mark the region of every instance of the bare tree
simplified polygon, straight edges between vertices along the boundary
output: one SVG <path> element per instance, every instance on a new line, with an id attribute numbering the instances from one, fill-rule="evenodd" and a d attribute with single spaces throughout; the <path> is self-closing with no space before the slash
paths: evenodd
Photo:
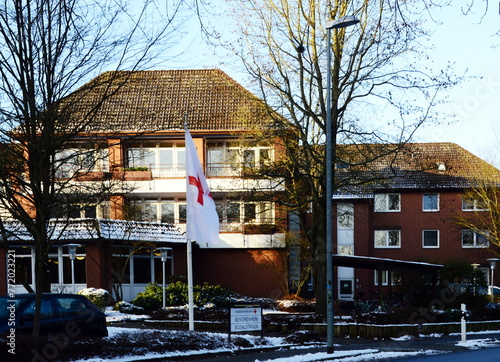
<path id="1" fill-rule="evenodd" d="M 234 53 L 238 55 L 266 102 L 280 113 L 273 128 L 273 137 L 283 130 L 296 137 L 283 137 L 282 147 L 288 156 L 281 159 L 277 169 L 285 170 L 292 176 L 283 181 L 291 197 L 283 201 L 287 207 L 300 213 L 311 209 L 311 225 L 305 229 L 311 249 L 310 265 L 314 267 L 318 311 L 324 311 L 326 306 L 325 289 L 325 151 L 324 147 L 327 115 L 326 90 L 327 67 L 331 67 L 333 162 L 339 167 L 350 167 L 336 144 L 386 143 L 391 145 L 360 157 L 366 165 L 384 154 L 394 154 L 424 122 L 432 122 L 438 119 L 433 108 L 447 89 L 459 82 L 459 77 L 454 77 L 450 68 L 432 71 L 425 51 L 427 35 L 422 19 L 427 16 L 431 4 L 426 1 L 373 1 L 363 0 L 335 1 L 251 0 L 232 9 L 237 19 L 239 37 L 229 45 Z M 353 27 L 331 30 L 332 62 L 327 64 L 327 38 L 326 21 L 354 14 L 361 22 Z M 334 191 L 357 180 L 334 179 Z"/>
<path id="2" fill-rule="evenodd" d="M 75 204 L 89 198 L 99 205 L 114 188 L 109 182 L 97 182 L 85 187 L 77 179 L 94 169 L 105 157 L 105 149 L 110 146 L 97 139 L 91 144 L 83 145 L 75 138 L 79 133 L 91 129 L 94 116 L 103 102 L 111 97 L 128 80 L 127 72 L 109 72 L 94 82 L 84 83 L 104 70 L 138 70 L 155 65 L 154 61 L 163 60 L 165 54 L 176 56 L 171 49 L 180 36 L 180 27 L 192 10 L 200 11 L 201 2 L 194 1 L 163 2 L 152 0 L 133 2 L 133 6 L 118 0 L 5 0 L 0 3 L 0 129 L 3 165 L 0 169 L 0 203 L 4 210 L 2 224 L 5 216 L 18 222 L 34 242 L 35 250 L 35 285 L 37 293 L 33 334 L 35 346 L 38 342 L 41 295 L 50 285 L 46 266 L 49 247 L 57 236 L 49 221 L 53 216 L 62 215 L 67 219 Z M 91 110 L 76 117 L 74 105 L 87 96 L 96 85 L 103 89 Z M 13 229 L 2 228 L 4 239 L 16 237 L 7 233 Z"/>
<path id="3" fill-rule="evenodd" d="M 496 168 L 485 162 L 483 164 L 470 169 L 469 173 L 472 175 L 467 181 L 468 186 L 465 191 L 462 208 L 465 211 L 457 215 L 455 221 L 458 226 L 462 227 L 463 238 L 465 243 L 470 242 L 474 243 L 474 238 L 478 246 L 488 246 L 492 253 L 492 256 L 500 257 L 500 171 Z"/>

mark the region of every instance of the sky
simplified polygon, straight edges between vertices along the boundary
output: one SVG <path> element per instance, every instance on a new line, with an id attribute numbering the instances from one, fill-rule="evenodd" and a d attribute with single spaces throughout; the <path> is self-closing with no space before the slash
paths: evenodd
<path id="1" fill-rule="evenodd" d="M 494 35 L 500 28 L 500 17 L 498 4 L 490 1 L 490 7 L 483 18 L 484 7 L 479 5 L 475 8 L 473 13 L 463 16 L 462 9 L 465 0 L 455 1 L 453 7 L 442 10 L 435 18 L 441 20 L 443 24 L 436 24 L 432 41 L 435 46 L 435 51 L 431 55 L 435 62 L 441 62 L 450 61 L 455 63 L 455 69 L 458 74 L 467 70 L 467 75 L 474 78 L 463 82 L 450 93 L 449 103 L 442 110 L 455 114 L 457 121 L 450 124 L 444 119 L 442 125 L 423 128 L 417 135 L 421 141 L 430 142 L 454 142 L 490 162 L 498 164 L 495 154 L 500 142 L 500 115 L 498 105 L 500 98 L 500 48 L 495 50 L 494 45 L 500 45 L 500 37 Z"/>
<path id="2" fill-rule="evenodd" d="M 440 124 L 424 127 L 417 132 L 414 140 L 420 142 L 453 142 L 500 168 L 500 153 L 496 157 L 496 149 L 500 144 L 500 113 L 496 107 L 500 99 L 500 36 L 493 35 L 500 29 L 499 3 L 490 0 L 487 12 L 485 6 L 486 0 L 475 0 L 475 7 L 464 16 L 465 5 L 473 0 L 453 0 L 452 5 L 442 9 L 434 8 L 432 14 L 434 21 L 428 21 L 429 27 L 434 33 L 427 46 L 435 48 L 429 54 L 436 68 L 444 67 L 448 62 L 454 63 L 455 74 L 466 74 L 469 78 L 449 92 L 448 103 L 438 109 L 444 113 Z M 245 86 L 245 75 L 236 71 L 235 61 L 213 56 L 213 51 L 198 39 L 185 37 L 192 40 L 184 54 L 174 62 L 166 65 L 177 69 L 220 68 Z M 220 15 L 206 19 L 209 25 L 220 25 L 228 21 L 228 16 Z M 212 0 L 217 12 L 222 12 L 224 0 Z M 226 31 L 230 30 L 231 22 L 226 25 Z M 499 50 L 493 47 L 498 44 Z"/>

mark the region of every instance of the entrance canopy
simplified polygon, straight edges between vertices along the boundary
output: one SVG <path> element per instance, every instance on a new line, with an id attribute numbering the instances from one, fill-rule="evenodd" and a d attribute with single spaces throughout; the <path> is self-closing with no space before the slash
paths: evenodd
<path id="1" fill-rule="evenodd" d="M 332 254 L 333 265 L 338 266 L 357 268 L 393 271 L 407 273 L 413 273 L 434 274 L 444 267 L 443 265 L 420 262 L 416 262 L 373 257 L 345 255 Z"/>

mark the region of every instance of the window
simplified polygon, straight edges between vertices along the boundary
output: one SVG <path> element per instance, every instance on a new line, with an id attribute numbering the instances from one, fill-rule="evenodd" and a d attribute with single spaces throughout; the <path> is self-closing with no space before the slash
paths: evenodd
<path id="1" fill-rule="evenodd" d="M 155 177 L 179 177 L 185 175 L 185 145 L 182 143 L 164 143 L 155 142 L 151 143 L 133 143 L 127 146 L 127 163 L 128 167 L 146 167 L 153 172 Z"/>
<path id="2" fill-rule="evenodd" d="M 126 246 L 114 246 L 112 259 L 114 283 L 125 284 L 138 283 L 136 284 L 159 283 L 163 282 L 163 263 L 161 259 L 161 254 L 158 250 L 149 248 L 134 248 Z M 169 250 L 165 264 L 165 271 L 166 277 L 171 277 L 174 273 L 173 251 Z"/>
<path id="3" fill-rule="evenodd" d="M 489 246 L 488 235 L 488 231 L 480 232 L 475 232 L 469 229 L 463 229 L 462 232 L 462 248 L 486 248 Z"/>
<path id="4" fill-rule="evenodd" d="M 122 284 L 126 284 L 130 283 L 130 259 L 129 257 L 132 251 L 130 247 L 126 246 L 112 246 L 112 271 L 113 283 Z"/>
<path id="5" fill-rule="evenodd" d="M 207 176 L 224 176 L 239 175 L 243 169 L 251 169 L 257 167 L 262 167 L 271 163 L 273 159 L 273 150 L 271 145 L 264 143 L 250 146 L 236 141 L 228 142 L 220 142 L 207 144 L 207 158 L 208 162 L 207 169 Z"/>
<path id="6" fill-rule="evenodd" d="M 423 197 L 423 211 L 431 212 L 434 211 L 439 211 L 439 194 L 437 193 L 430 193 L 428 194 L 424 194 Z"/>
<path id="7" fill-rule="evenodd" d="M 422 234 L 423 246 L 425 248 L 439 248 L 439 230 L 423 230 Z"/>
<path id="8" fill-rule="evenodd" d="M 375 205 L 375 212 L 399 212 L 401 208 L 400 205 L 400 194 L 376 194 L 374 199 Z"/>
<path id="9" fill-rule="evenodd" d="M 56 160 L 54 163 L 55 172 L 57 177 L 62 178 L 70 178 L 75 176 L 75 173 L 83 173 L 83 174 L 96 171 L 109 171 L 109 159 L 108 150 L 106 145 L 96 145 L 84 144 L 82 145 L 77 145 L 61 151 L 56 154 Z"/>
<path id="10" fill-rule="evenodd" d="M 71 204 L 64 200 L 61 200 L 59 205 L 56 205 L 50 218 L 87 218 L 110 219 L 110 214 L 111 214 L 109 201 L 104 201 L 92 203 Z"/>
<path id="11" fill-rule="evenodd" d="M 375 230 L 375 248 L 401 248 L 400 230 Z"/>
<path id="12" fill-rule="evenodd" d="M 484 211 L 488 210 L 488 208 L 486 204 L 481 200 L 480 200 L 464 197 L 462 200 L 462 210 L 465 211 Z"/>
<path id="13" fill-rule="evenodd" d="M 15 279 L 14 284 L 20 284 L 25 283 L 32 284 L 32 276 L 34 268 L 34 249 L 31 247 L 14 247 L 13 250 L 15 250 Z"/>
<path id="14" fill-rule="evenodd" d="M 86 281 L 86 271 L 85 252 L 85 248 L 82 246 L 78 246 L 76 249 L 76 256 L 73 262 L 74 273 L 75 283 L 79 283 L 84 284 Z M 63 284 L 72 284 L 72 266 L 71 260 L 69 256 L 69 252 L 67 247 L 63 246 L 62 255 L 62 264 Z"/>
<path id="15" fill-rule="evenodd" d="M 152 264 L 151 249 L 137 249 L 133 254 L 133 269 L 134 283 L 144 283 L 144 284 L 153 282 L 152 277 L 151 262 Z"/>
<path id="16" fill-rule="evenodd" d="M 239 200 L 223 199 L 221 200 L 215 200 L 216 208 L 219 218 L 222 230 L 229 231 L 236 231 L 241 229 L 243 223 L 248 224 L 274 224 L 274 207 L 272 202 L 246 202 Z"/>
<path id="17" fill-rule="evenodd" d="M 41 319 L 50 319 L 54 317 L 51 300 L 47 299 L 42 299 L 41 304 L 40 320 Z M 24 311 L 22 317 L 23 320 L 30 321 L 35 318 L 34 317 L 35 307 L 35 302 L 34 302 L 28 306 Z"/>
<path id="18" fill-rule="evenodd" d="M 134 220 L 143 221 L 163 223 L 186 223 L 186 200 L 183 198 L 159 199 L 148 199 L 142 198 L 140 199 L 131 199 L 128 201 L 129 209 L 129 217 Z"/>
<path id="19" fill-rule="evenodd" d="M 57 308 L 59 312 L 59 316 L 65 318 L 63 317 L 67 317 L 80 316 L 85 315 L 85 312 L 90 313 L 87 306 L 83 302 L 83 301 L 78 298 L 72 297 L 61 297 L 56 299 L 55 298 Z"/>
<path id="20" fill-rule="evenodd" d="M 401 273 L 399 272 L 392 272 L 391 275 L 391 285 L 400 285 L 401 283 Z M 382 283 L 383 287 L 388 285 L 389 273 L 388 271 L 381 271 L 382 275 Z M 374 283 L 377 287 L 379 285 L 378 280 L 378 276 L 379 270 L 375 270 L 374 277 L 375 280 Z"/>

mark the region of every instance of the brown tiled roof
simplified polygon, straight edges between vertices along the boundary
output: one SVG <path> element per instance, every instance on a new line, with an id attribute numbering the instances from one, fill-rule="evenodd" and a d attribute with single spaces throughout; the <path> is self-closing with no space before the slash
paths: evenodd
<path id="1" fill-rule="evenodd" d="M 352 145 L 339 147 L 339 156 L 350 166 L 339 169 L 336 173 L 339 178 L 339 182 L 345 186 L 341 187 L 348 193 L 356 193 L 362 189 L 366 190 L 389 189 L 401 189 L 464 188 L 481 179 L 491 183 L 498 183 L 500 179 L 500 170 L 456 144 L 452 143 L 410 143 L 393 152 L 388 151 L 396 149 L 393 145 Z M 374 160 L 367 165 L 363 164 L 363 161 L 370 159 Z M 381 157 L 375 156 L 382 154 L 380 150 L 389 152 Z"/>
<path id="2" fill-rule="evenodd" d="M 222 71 L 215 69 L 208 70 L 159 70 L 130 72 L 126 71 L 104 73 L 87 84 L 65 100 L 66 104 L 72 104 L 71 116 L 73 120 L 78 122 L 92 113 L 97 104 L 102 101 L 104 95 L 108 97 L 96 111 L 94 119 L 81 131 L 94 132 L 152 132 L 184 128 L 184 117 L 187 116 L 190 130 L 243 130 L 260 125 L 268 124 L 272 121 L 263 101 L 259 99 Z"/>

